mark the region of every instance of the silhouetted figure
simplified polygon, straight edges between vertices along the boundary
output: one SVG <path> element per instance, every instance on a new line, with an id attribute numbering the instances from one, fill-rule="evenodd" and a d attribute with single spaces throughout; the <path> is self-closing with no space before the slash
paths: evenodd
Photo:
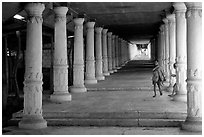
<path id="1" fill-rule="evenodd" d="M 165 82 L 165 77 L 161 67 L 159 65 L 157 61 L 155 61 L 155 67 L 153 68 L 153 72 L 152 83 L 154 86 L 154 96 L 152 97 L 156 97 L 156 85 L 157 85 L 159 89 L 160 95 L 162 95 L 161 87 L 163 82 L 164 80 Z"/>

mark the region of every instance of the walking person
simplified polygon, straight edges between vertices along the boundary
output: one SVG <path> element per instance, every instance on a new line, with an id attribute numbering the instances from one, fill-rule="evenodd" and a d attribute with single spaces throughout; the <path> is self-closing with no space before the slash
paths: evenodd
<path id="1" fill-rule="evenodd" d="M 164 80 L 165 82 L 165 77 L 162 69 L 159 65 L 157 61 L 155 61 L 155 67 L 153 68 L 153 72 L 152 83 L 154 87 L 154 96 L 152 97 L 156 97 L 156 85 L 157 85 L 159 89 L 160 95 L 162 95 L 161 87 L 163 83 Z"/>
<path id="2" fill-rule="evenodd" d="M 172 97 L 176 95 L 177 93 L 177 86 L 176 81 L 174 85 L 173 84 L 173 89 L 172 94 L 168 95 L 168 96 Z M 171 74 L 172 77 L 176 78 L 176 74 Z M 176 68 L 176 64 L 175 62 L 173 66 L 174 68 L 175 70 Z"/>

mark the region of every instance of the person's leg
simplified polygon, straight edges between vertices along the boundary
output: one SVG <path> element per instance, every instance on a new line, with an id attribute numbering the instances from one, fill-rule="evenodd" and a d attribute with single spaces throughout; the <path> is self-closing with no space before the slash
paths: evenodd
<path id="1" fill-rule="evenodd" d="M 173 89 L 172 94 L 171 94 L 167 96 L 173 97 L 176 93 L 176 82 L 173 86 Z"/>
<path id="2" fill-rule="evenodd" d="M 156 83 L 152 84 L 154 85 L 154 96 L 152 97 L 156 97 Z"/>
<path id="3" fill-rule="evenodd" d="M 159 81 L 157 84 L 159 89 L 160 95 L 162 95 L 161 86 L 159 85 L 161 85 Z"/>

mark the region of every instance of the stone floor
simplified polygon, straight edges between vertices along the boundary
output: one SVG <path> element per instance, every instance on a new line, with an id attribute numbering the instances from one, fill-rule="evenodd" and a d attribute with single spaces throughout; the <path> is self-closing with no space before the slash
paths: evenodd
<path id="1" fill-rule="evenodd" d="M 3 135 L 200 135 L 203 133 L 197 132 L 190 132 L 181 130 L 178 128 L 169 128 L 171 127 L 165 128 L 145 127 L 92 127 L 78 127 L 74 126 L 76 127 L 49 127 L 44 129 L 34 130 L 30 130 L 20 129 L 16 127 L 10 127 L 5 129 Z"/>
<path id="2" fill-rule="evenodd" d="M 44 95 L 43 104 L 43 112 L 78 112 L 82 113 L 91 112 L 131 112 L 135 111 L 158 112 L 175 112 L 186 113 L 187 109 L 186 103 L 172 101 L 168 95 L 170 93 L 163 91 L 163 96 L 157 95 L 157 97 L 153 98 L 153 88 L 151 84 L 151 79 L 152 71 L 151 64 L 147 64 L 144 68 L 142 64 L 136 64 L 136 62 L 129 62 L 128 64 L 117 72 L 106 77 L 106 80 L 100 81 L 96 84 L 90 85 L 86 85 L 88 92 L 86 93 L 78 93 L 72 94 L 72 101 L 60 104 L 50 102 L 48 95 Z M 60 135 L 66 134 L 71 135 L 90 135 L 94 134 L 103 135 L 142 135 L 144 134 L 151 135 L 155 134 L 160 135 L 191 135 L 202 134 L 183 131 L 178 128 L 180 127 L 159 127 L 161 128 L 155 127 L 96 127 L 92 126 L 88 127 L 56 127 L 51 126 L 47 128 L 42 130 L 27 130 L 19 129 L 16 127 L 9 127 L 5 128 L 5 134 L 38 134 L 47 135 L 51 134 L 55 135 L 59 134 Z"/>

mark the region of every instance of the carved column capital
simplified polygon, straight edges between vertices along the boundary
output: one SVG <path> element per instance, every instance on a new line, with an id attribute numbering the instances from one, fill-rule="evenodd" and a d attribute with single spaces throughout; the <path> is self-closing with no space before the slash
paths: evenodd
<path id="1" fill-rule="evenodd" d="M 101 27 L 96 27 L 95 29 L 96 33 L 101 33 L 103 28 Z"/>
<path id="2" fill-rule="evenodd" d="M 66 14 L 68 10 L 68 8 L 66 7 L 56 7 L 54 8 L 55 16 L 55 22 L 61 21 L 64 22 L 62 21 L 66 22 Z"/>
<path id="3" fill-rule="evenodd" d="M 80 26 L 83 25 L 84 19 L 85 18 L 76 18 L 73 20 L 76 26 Z"/>
<path id="4" fill-rule="evenodd" d="M 94 28 L 95 22 L 87 22 L 86 25 L 88 29 L 90 28 Z"/>
<path id="5" fill-rule="evenodd" d="M 44 4 L 40 3 L 29 3 L 25 6 L 25 10 L 29 16 L 41 16 L 41 15 L 45 8 Z"/>
<path id="6" fill-rule="evenodd" d="M 44 4 L 38 3 L 29 3 L 25 6 L 25 10 L 28 15 L 27 21 L 30 23 L 41 23 L 43 22 L 42 13 L 45 8 Z"/>
<path id="7" fill-rule="evenodd" d="M 108 32 L 107 34 L 109 38 L 110 37 L 112 36 L 112 32 Z"/>
<path id="8" fill-rule="evenodd" d="M 202 17 L 202 3 L 200 2 L 187 2 L 185 3 L 187 7 L 187 9 L 186 18 L 190 18 L 191 17 L 195 18 L 198 17 Z"/>
<path id="9" fill-rule="evenodd" d="M 186 7 L 184 3 L 185 2 L 175 2 L 174 1 L 173 6 L 176 12 L 186 12 Z"/>
<path id="10" fill-rule="evenodd" d="M 107 34 L 108 29 L 103 29 L 102 32 L 103 34 Z"/>

